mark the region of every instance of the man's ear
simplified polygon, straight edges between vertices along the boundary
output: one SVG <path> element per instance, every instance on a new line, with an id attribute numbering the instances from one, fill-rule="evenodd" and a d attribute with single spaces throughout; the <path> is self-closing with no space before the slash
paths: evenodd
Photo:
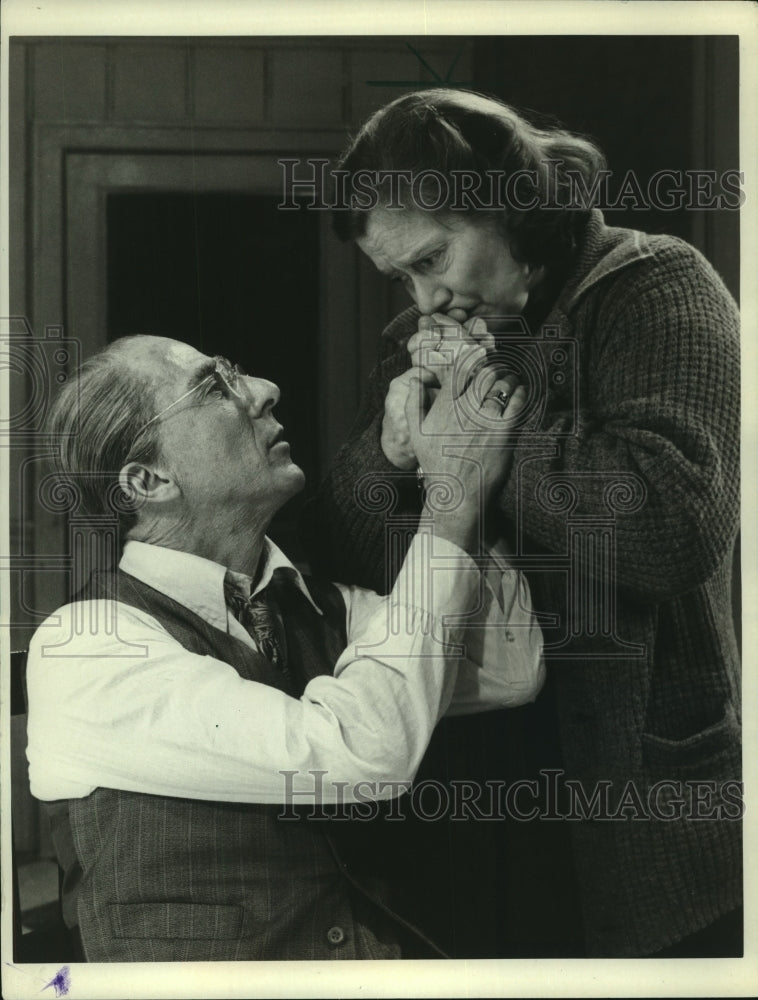
<path id="1" fill-rule="evenodd" d="M 172 476 L 165 470 L 149 467 L 136 462 L 130 462 L 122 468 L 119 475 L 119 483 L 124 493 L 139 505 L 152 502 L 159 503 L 177 499 L 180 495 L 180 489 Z"/>

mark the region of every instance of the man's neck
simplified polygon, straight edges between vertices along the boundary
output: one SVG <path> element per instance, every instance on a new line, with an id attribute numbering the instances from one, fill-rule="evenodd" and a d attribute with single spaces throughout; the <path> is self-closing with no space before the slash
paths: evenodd
<path id="1" fill-rule="evenodd" d="M 202 527 L 188 524 L 174 525 L 149 524 L 135 527 L 128 535 L 128 539 L 186 552 L 210 560 L 236 572 L 250 576 L 254 580 L 257 575 L 264 546 L 266 526 L 253 523 L 242 525 L 229 524 L 225 525 L 215 521 Z"/>

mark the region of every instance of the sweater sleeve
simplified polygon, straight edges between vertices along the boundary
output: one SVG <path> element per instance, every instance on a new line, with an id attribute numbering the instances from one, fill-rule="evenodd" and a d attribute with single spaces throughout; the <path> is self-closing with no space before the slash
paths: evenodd
<path id="1" fill-rule="evenodd" d="M 738 524 L 739 478 L 739 327 L 736 306 L 717 275 L 700 254 L 679 240 L 660 239 L 654 256 L 626 269 L 605 288 L 591 328 L 581 343 L 584 386 L 578 413 L 552 412 L 536 438 L 536 446 L 522 448 L 499 505 L 508 518 L 520 517 L 524 532 L 551 552 L 566 551 L 567 511 L 561 503 L 550 503 L 550 483 L 570 494 L 571 513 L 596 523 L 615 518 L 615 574 L 618 585 L 644 600 L 663 601 L 708 579 L 729 552 Z M 614 485 L 618 486 L 617 505 L 612 506 Z M 572 425 L 576 433 L 564 436 Z"/>
<path id="2" fill-rule="evenodd" d="M 360 408 L 347 440 L 338 452 L 319 490 L 305 505 L 301 520 L 302 538 L 314 575 L 347 584 L 355 584 L 384 595 L 390 591 L 410 539 L 396 550 L 394 559 L 388 557 L 388 515 L 400 515 L 404 510 L 417 514 L 421 506 L 414 473 L 401 472 L 389 462 L 381 449 L 381 432 L 385 398 L 390 382 L 408 368 L 410 361 L 405 345 L 408 337 L 416 328 L 418 310 L 410 309 L 396 317 L 383 333 L 379 362 L 370 375 Z"/>

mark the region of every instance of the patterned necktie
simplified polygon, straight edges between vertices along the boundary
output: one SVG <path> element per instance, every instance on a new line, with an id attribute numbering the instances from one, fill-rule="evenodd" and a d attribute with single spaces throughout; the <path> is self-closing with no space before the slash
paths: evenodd
<path id="1" fill-rule="evenodd" d="M 283 674 L 289 685 L 291 680 L 285 657 L 283 637 L 274 607 L 265 590 L 252 597 L 246 597 L 242 594 L 238 585 L 228 574 L 224 581 L 224 590 L 226 601 L 235 617 L 253 638 L 260 653 L 264 656 Z"/>

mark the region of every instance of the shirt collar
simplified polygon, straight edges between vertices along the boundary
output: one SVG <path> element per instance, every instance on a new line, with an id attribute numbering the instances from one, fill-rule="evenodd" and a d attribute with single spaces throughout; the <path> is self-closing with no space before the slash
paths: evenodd
<path id="1" fill-rule="evenodd" d="M 564 286 L 556 304 L 567 315 L 590 288 L 612 273 L 622 270 L 636 262 L 654 255 L 646 234 L 637 231 L 606 226 L 602 212 L 598 209 L 593 209 L 587 224 L 578 260 L 571 276 Z"/>
<path id="2" fill-rule="evenodd" d="M 120 563 L 120 569 L 193 611 L 210 624 L 223 631 L 227 631 L 227 608 L 224 593 L 224 580 L 228 569 L 222 565 L 194 554 L 137 541 L 127 541 Z M 299 589 L 318 613 L 322 612 L 311 596 L 301 574 L 274 542 L 265 537 L 261 561 L 261 572 L 253 593 L 258 593 L 269 584 L 276 570 L 287 573 L 295 586 Z M 250 587 L 251 579 L 245 575 L 229 571 L 235 580 L 243 586 Z"/>
<path id="3" fill-rule="evenodd" d="M 291 581 L 303 594 L 318 613 L 322 614 L 321 610 L 312 598 L 302 575 L 299 571 L 283 552 L 270 538 L 266 537 L 261 557 L 258 582 L 252 588 L 252 580 L 249 576 L 233 571 L 228 571 L 231 577 L 239 584 L 243 586 L 254 596 L 266 588 L 270 583 L 275 573 L 280 572 L 287 575 Z"/>

